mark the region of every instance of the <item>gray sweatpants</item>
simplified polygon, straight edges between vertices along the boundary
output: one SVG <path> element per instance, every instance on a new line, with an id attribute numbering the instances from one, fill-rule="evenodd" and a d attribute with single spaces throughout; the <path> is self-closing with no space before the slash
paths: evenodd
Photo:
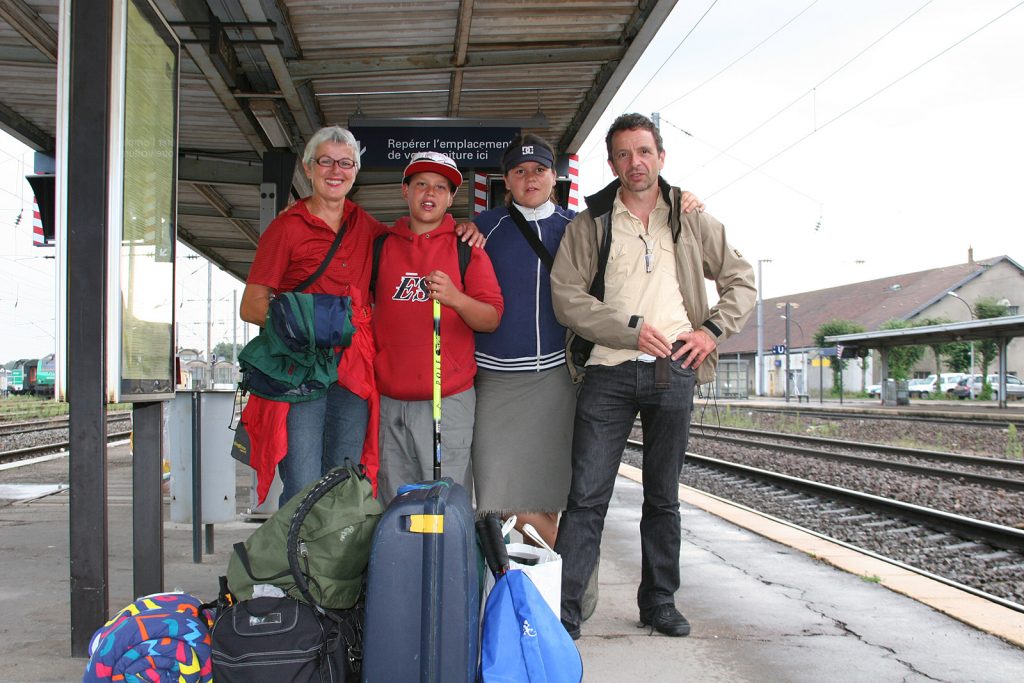
<path id="1" fill-rule="evenodd" d="M 378 497 L 386 505 L 397 493 L 398 488 L 405 484 L 433 479 L 434 454 L 433 449 L 433 405 L 431 400 L 419 401 L 404 401 L 380 396 Z M 475 408 L 475 389 L 471 388 L 456 395 L 442 398 L 441 417 L 441 474 L 464 486 L 469 492 L 473 491 L 471 455 Z"/>

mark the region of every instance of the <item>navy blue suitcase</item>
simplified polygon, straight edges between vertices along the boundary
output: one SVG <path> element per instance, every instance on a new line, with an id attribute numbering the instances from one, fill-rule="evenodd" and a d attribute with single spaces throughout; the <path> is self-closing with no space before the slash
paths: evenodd
<path id="1" fill-rule="evenodd" d="M 368 683 L 471 683 L 475 681 L 478 661 L 480 575 L 475 536 L 474 516 L 466 489 L 447 477 L 405 487 L 388 505 L 374 533 L 369 560 L 364 637 L 363 682 Z"/>

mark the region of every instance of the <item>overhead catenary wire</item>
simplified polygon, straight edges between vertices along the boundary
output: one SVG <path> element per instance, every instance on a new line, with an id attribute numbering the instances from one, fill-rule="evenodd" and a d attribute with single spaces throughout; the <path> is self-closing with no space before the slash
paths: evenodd
<path id="1" fill-rule="evenodd" d="M 660 119 L 662 123 L 667 124 L 685 135 L 717 151 L 721 152 L 730 159 L 746 167 L 753 169 L 753 165 L 731 154 L 723 152 L 710 143 L 698 137 L 669 120 L 662 115 Z M 820 200 L 802 191 L 788 183 L 762 170 L 758 170 L 759 173 L 770 180 L 818 204 L 820 209 L 823 205 Z"/>
<path id="2" fill-rule="evenodd" d="M 907 72 L 887 84 L 796 140 L 787 145 L 759 163 L 754 167 L 728 183 L 708 194 L 704 199 L 707 200 L 742 180 L 799 144 L 860 107 L 966 41 L 1019 8 L 1024 4 L 1023 0 L 959 39 L 950 45 Z"/>
<path id="3" fill-rule="evenodd" d="M 814 0 L 811 3 L 776 29 L 766 37 L 731 62 L 685 93 L 667 103 L 657 108 L 656 111 L 661 111 L 679 102 L 714 80 L 758 49 L 786 28 L 818 3 L 821 0 Z"/>
<path id="4" fill-rule="evenodd" d="M 643 86 L 639 89 L 634 97 L 622 110 L 627 111 L 636 101 L 643 92 L 693 33 L 719 1 L 713 0 L 697 21 L 693 25 L 680 40 L 672 51 L 655 71 Z M 593 145 L 588 151 L 581 155 L 581 161 L 586 161 L 601 145 L 600 141 Z"/>
<path id="5" fill-rule="evenodd" d="M 932 3 L 935 0 L 928 0 L 919 7 L 866 46 L 833 71 L 769 117 L 722 149 L 721 153 L 704 163 L 705 166 L 711 163 L 743 141 L 767 125 L 801 101 L 809 95 L 815 95 L 817 88 L 823 85 L 881 42 Z M 815 113 L 815 126 L 816 124 L 816 111 Z"/>

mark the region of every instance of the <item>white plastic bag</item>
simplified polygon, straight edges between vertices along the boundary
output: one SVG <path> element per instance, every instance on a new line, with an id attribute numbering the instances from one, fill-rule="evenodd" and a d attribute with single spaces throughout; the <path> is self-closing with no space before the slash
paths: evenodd
<path id="1" fill-rule="evenodd" d="M 531 524 L 525 524 L 523 532 L 542 547 L 538 547 L 523 543 L 507 543 L 506 547 L 510 561 L 510 568 L 521 569 L 531 580 L 555 615 L 560 618 L 561 580 L 562 561 L 560 556 L 549 546 L 544 541 Z M 488 570 L 485 574 L 483 594 L 481 605 L 485 605 L 487 596 L 495 584 L 494 577 Z M 502 528 L 502 536 L 507 536 L 517 522 L 514 515 L 508 518 Z"/>

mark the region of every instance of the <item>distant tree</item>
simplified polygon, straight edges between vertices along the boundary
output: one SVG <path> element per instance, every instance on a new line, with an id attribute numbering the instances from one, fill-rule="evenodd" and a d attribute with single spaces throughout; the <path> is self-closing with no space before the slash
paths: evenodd
<path id="1" fill-rule="evenodd" d="M 213 348 L 212 353 L 215 356 L 220 360 L 231 360 L 234 358 L 233 347 L 232 343 L 225 341 L 219 343 Z"/>
<path id="2" fill-rule="evenodd" d="M 946 345 L 950 348 L 946 353 L 946 366 L 950 371 L 964 373 L 969 373 L 971 357 L 970 352 L 970 343 L 966 342 L 953 342 Z"/>
<path id="3" fill-rule="evenodd" d="M 941 377 L 942 369 L 942 360 L 943 356 L 949 356 L 952 351 L 953 343 L 937 343 L 927 345 L 933 353 L 935 361 L 935 373 L 937 377 Z M 943 317 L 937 318 L 927 318 L 913 322 L 915 325 L 926 326 L 945 324 L 952 322 L 950 319 Z"/>
<path id="4" fill-rule="evenodd" d="M 975 342 L 976 356 L 980 356 L 980 362 L 983 385 L 982 390 L 984 394 L 988 385 L 987 381 L 988 369 L 998 356 L 998 346 L 992 338 Z M 976 301 L 973 308 L 975 317 L 980 320 L 1001 317 L 1007 315 L 1009 311 L 1007 305 L 999 303 L 994 297 L 986 297 Z"/>
<path id="5" fill-rule="evenodd" d="M 813 335 L 814 343 L 820 348 L 833 345 L 825 343 L 825 337 L 846 334 L 853 334 L 866 331 L 862 325 L 854 321 L 847 320 L 833 319 L 821 325 Z M 841 373 L 846 368 L 847 361 L 836 356 L 831 364 L 833 376 L 833 394 L 839 393 L 840 381 Z"/>
<path id="6" fill-rule="evenodd" d="M 896 379 L 907 379 L 911 369 L 924 355 L 924 347 L 919 345 L 908 345 L 892 347 L 888 354 L 888 366 L 890 376 Z M 880 326 L 880 330 L 888 330 L 903 329 L 915 326 L 915 323 L 896 319 L 891 319 Z"/>

